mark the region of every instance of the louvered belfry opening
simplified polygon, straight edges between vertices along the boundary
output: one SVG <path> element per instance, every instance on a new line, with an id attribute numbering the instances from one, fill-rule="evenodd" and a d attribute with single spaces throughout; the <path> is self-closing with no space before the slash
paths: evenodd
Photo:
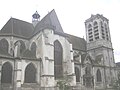
<path id="1" fill-rule="evenodd" d="M 54 71 L 55 79 L 59 79 L 63 77 L 63 67 L 62 63 L 63 55 L 63 50 L 61 45 L 59 41 L 57 39 L 54 43 Z"/>

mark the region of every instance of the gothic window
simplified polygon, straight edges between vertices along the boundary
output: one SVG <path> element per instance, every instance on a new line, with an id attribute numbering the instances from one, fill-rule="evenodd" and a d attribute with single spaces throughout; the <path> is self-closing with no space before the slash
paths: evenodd
<path id="1" fill-rule="evenodd" d="M 2 39 L 1 41 L 0 39 L 0 48 L 4 50 L 6 52 L 8 52 L 9 45 L 7 40 L 6 39 Z"/>
<path id="2" fill-rule="evenodd" d="M 109 40 L 109 37 L 107 25 L 105 22 L 105 29 L 106 35 L 106 39 Z"/>
<path id="3" fill-rule="evenodd" d="M 98 24 L 95 20 L 94 25 L 94 26 L 98 25 Z"/>
<path id="4" fill-rule="evenodd" d="M 90 67 L 86 67 L 85 69 L 85 73 L 86 75 L 90 75 L 90 71 L 91 73 Z"/>
<path id="5" fill-rule="evenodd" d="M 103 22 L 102 21 L 100 22 L 101 26 L 103 26 Z"/>
<path id="6" fill-rule="evenodd" d="M 31 46 L 31 51 L 36 57 L 36 43 L 34 41 Z"/>
<path id="7" fill-rule="evenodd" d="M 99 35 L 98 28 L 98 24 L 95 20 L 94 25 L 94 36 L 96 40 L 99 39 Z"/>
<path id="8" fill-rule="evenodd" d="M 92 25 L 90 23 L 88 26 L 88 29 L 89 41 L 92 41 L 93 37 L 92 29 Z"/>
<path id="9" fill-rule="evenodd" d="M 98 69 L 96 74 L 97 80 L 97 82 L 101 82 L 102 81 L 101 74 L 100 70 Z"/>
<path id="10" fill-rule="evenodd" d="M 55 41 L 54 44 L 54 71 L 55 79 L 57 79 L 62 78 L 63 74 L 62 60 L 63 58 L 63 50 L 61 45 L 59 41 Z"/>
<path id="11" fill-rule="evenodd" d="M 105 22 L 105 30 L 107 30 L 107 24 Z"/>
<path id="12" fill-rule="evenodd" d="M 90 24 L 89 23 L 88 28 L 91 28 L 93 26 Z"/>
<path id="13" fill-rule="evenodd" d="M 20 41 L 20 53 L 21 53 L 26 49 L 25 44 L 23 41 Z"/>
<path id="14" fill-rule="evenodd" d="M 21 40 L 17 40 L 19 41 L 16 41 L 14 45 L 17 46 L 18 45 L 19 46 L 19 50 L 20 54 L 24 52 L 23 51 L 27 50 L 26 49 L 25 43 Z"/>
<path id="15" fill-rule="evenodd" d="M 88 65 L 85 69 L 85 74 L 83 76 L 83 85 L 87 86 L 85 87 L 90 87 L 94 85 L 93 75 L 92 77 L 91 72 L 91 70 L 89 66 Z"/>
<path id="16" fill-rule="evenodd" d="M 12 73 L 13 71 L 12 66 L 9 62 L 5 62 L 7 63 L 4 63 L 2 67 L 1 78 L 1 83 L 12 83 Z"/>
<path id="17" fill-rule="evenodd" d="M 25 78 L 24 82 L 27 83 L 36 83 L 36 69 L 32 63 L 31 63 L 29 64 L 28 64 L 25 70 Z"/>
<path id="18" fill-rule="evenodd" d="M 80 73 L 79 68 L 75 67 L 75 71 L 76 77 L 76 82 L 80 82 Z"/>

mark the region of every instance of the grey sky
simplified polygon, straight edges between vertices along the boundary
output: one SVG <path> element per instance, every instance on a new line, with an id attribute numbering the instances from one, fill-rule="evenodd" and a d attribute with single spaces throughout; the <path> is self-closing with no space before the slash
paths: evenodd
<path id="1" fill-rule="evenodd" d="M 23 20 L 29 22 L 33 21 L 32 20 L 32 14 L 37 10 L 41 17 L 42 18 L 50 11 L 54 8 L 57 14 L 64 31 L 64 32 L 81 37 L 85 36 L 85 30 L 84 21 L 92 15 L 90 14 L 98 14 L 96 13 L 102 14 L 107 18 L 109 19 L 109 23 L 111 34 L 112 41 L 115 55 L 115 60 L 116 62 L 120 61 L 120 39 L 120 34 L 119 36 L 120 30 L 120 26 L 119 22 L 120 18 L 120 0 L 1 0 L 0 3 L 0 27 L 1 29 L 6 22 L 7 22 L 10 17 L 12 17 Z"/>

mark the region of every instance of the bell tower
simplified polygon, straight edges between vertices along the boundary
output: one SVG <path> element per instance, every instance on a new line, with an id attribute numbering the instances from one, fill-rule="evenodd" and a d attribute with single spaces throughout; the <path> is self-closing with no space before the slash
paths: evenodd
<path id="1" fill-rule="evenodd" d="M 40 20 L 40 16 L 37 11 L 32 15 L 32 21 L 34 28 Z"/>
<path id="2" fill-rule="evenodd" d="M 88 50 L 91 49 L 96 48 L 102 46 L 106 46 L 104 47 L 111 48 L 112 50 L 111 36 L 110 35 L 109 24 L 109 20 L 102 15 L 98 14 L 94 15 L 91 15 L 91 17 L 85 21 L 86 34 L 86 38 L 88 46 Z"/>
<path id="3" fill-rule="evenodd" d="M 116 77 L 115 72 L 116 71 L 112 68 L 115 68 L 115 63 L 113 49 L 111 39 L 109 27 L 109 20 L 102 15 L 98 14 L 94 15 L 91 15 L 91 17 L 85 21 L 86 34 L 87 46 L 87 53 L 89 53 L 92 57 L 95 62 L 99 62 L 98 65 L 99 69 L 100 67 L 104 67 L 100 70 L 104 73 L 104 76 L 102 76 L 106 79 L 104 81 L 105 85 L 107 84 L 111 84 L 113 79 L 114 78 Z M 101 56 L 100 58 L 99 60 L 99 56 Z"/>

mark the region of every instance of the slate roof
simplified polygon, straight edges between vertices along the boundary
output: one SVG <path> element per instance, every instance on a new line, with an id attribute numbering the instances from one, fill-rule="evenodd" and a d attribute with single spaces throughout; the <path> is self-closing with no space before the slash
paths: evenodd
<path id="1" fill-rule="evenodd" d="M 0 35 L 10 35 L 22 37 L 26 38 L 30 37 L 30 36 L 34 30 L 34 28 L 32 24 L 24 21 L 13 18 L 10 18 L 10 19 L 4 26 L 1 30 L 0 33 Z"/>
<path id="2" fill-rule="evenodd" d="M 63 30 L 56 14 L 54 9 L 46 15 L 39 23 L 38 21 L 38 24 L 34 27 L 32 23 L 29 23 L 18 19 L 12 18 L 9 19 L 9 20 L 4 26 L 1 30 L 0 33 L 0 35 L 11 35 L 27 38 L 29 38 L 33 36 L 40 31 L 46 28 L 53 29 L 54 29 L 57 34 L 64 34 Z"/>
<path id="3" fill-rule="evenodd" d="M 53 29 L 55 34 L 58 34 L 62 36 L 68 37 L 68 39 L 73 45 L 73 49 L 82 50 L 82 51 L 86 51 L 86 41 L 82 38 L 77 37 L 69 34 L 64 33 L 60 23 L 54 9 L 46 15 L 39 23 L 38 21 L 38 24 L 34 27 L 32 23 L 30 23 L 17 19 L 14 18 L 10 18 L 10 19 L 4 26 L 1 30 L 0 33 L 0 35 L 10 35 L 14 36 L 23 37 L 27 39 L 29 39 L 38 33 L 42 30 L 46 28 Z"/>
<path id="4" fill-rule="evenodd" d="M 77 37 L 69 34 L 65 34 L 68 36 L 68 40 L 72 43 L 73 47 L 73 49 L 79 50 L 86 51 L 86 42 L 84 38 Z"/>

